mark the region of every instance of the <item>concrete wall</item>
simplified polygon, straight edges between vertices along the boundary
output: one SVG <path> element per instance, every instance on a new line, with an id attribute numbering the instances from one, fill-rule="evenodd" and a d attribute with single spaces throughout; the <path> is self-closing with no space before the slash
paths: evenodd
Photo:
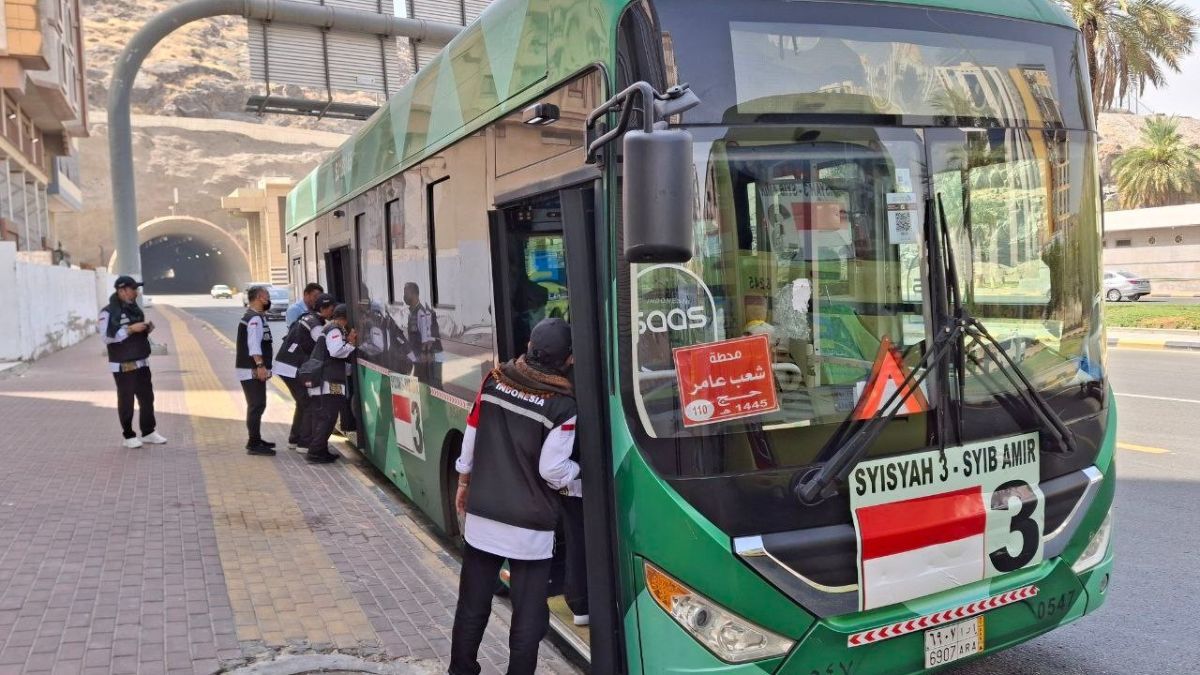
<path id="1" fill-rule="evenodd" d="M 31 360 L 74 344 L 95 332 L 98 309 L 109 298 L 112 278 L 104 269 L 94 271 L 47 265 L 19 259 L 13 242 L 0 242 L 0 286 L 9 302 L 16 302 L 15 321 L 11 314 L 0 323 L 0 361 Z"/>
<path id="2" fill-rule="evenodd" d="M 1151 280 L 1154 294 L 1200 294 L 1200 225 L 1172 227 L 1149 227 L 1123 231 L 1110 231 L 1105 234 L 1104 265 L 1107 270 L 1126 270 L 1143 276 Z M 1119 242 L 1129 241 L 1129 246 L 1117 246 Z"/>

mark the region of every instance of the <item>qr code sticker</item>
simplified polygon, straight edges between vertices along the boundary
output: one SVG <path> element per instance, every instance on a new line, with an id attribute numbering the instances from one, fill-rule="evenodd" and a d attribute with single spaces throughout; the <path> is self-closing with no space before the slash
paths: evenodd
<path id="1" fill-rule="evenodd" d="M 889 242 L 894 245 L 916 243 L 918 238 L 916 230 L 919 225 L 918 211 L 910 209 L 900 209 L 888 211 L 889 233 Z"/>

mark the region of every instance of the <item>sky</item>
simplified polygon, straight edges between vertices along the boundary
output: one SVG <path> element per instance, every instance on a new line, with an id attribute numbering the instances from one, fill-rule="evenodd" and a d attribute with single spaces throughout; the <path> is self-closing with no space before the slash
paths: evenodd
<path id="1" fill-rule="evenodd" d="M 1169 73 L 1164 87 L 1158 89 L 1147 87 L 1146 92 L 1140 97 L 1144 108 L 1140 111 L 1171 114 L 1200 118 L 1200 41 L 1198 41 L 1191 55 L 1181 62 L 1181 73 Z M 1200 16 L 1200 0 L 1175 0 L 1180 4 L 1189 7 L 1196 15 Z"/>

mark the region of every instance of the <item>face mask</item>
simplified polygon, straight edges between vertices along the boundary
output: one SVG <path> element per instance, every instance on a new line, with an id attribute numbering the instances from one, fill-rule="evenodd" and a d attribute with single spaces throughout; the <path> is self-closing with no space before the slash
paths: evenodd
<path id="1" fill-rule="evenodd" d="M 262 312 L 266 312 L 271 308 L 272 304 L 270 300 L 269 300 L 264 303 Z"/>

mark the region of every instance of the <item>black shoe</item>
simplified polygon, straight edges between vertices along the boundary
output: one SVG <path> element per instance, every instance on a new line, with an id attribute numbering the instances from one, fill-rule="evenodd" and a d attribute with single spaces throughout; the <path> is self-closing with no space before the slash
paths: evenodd
<path id="1" fill-rule="evenodd" d="M 276 451 L 273 449 L 264 445 L 249 445 L 246 447 L 248 454 L 262 456 L 272 456 L 276 455 Z"/>
<path id="2" fill-rule="evenodd" d="M 263 440 L 259 440 L 259 444 L 268 448 L 274 449 L 277 445 L 276 443 Z"/>
<path id="3" fill-rule="evenodd" d="M 328 452 L 315 453 L 310 450 L 306 455 L 306 461 L 310 463 L 331 463 L 340 458 L 340 455 Z"/>

